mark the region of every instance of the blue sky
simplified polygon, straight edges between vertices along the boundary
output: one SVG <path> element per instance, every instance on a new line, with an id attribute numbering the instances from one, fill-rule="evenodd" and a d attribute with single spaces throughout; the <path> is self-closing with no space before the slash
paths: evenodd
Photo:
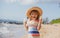
<path id="1" fill-rule="evenodd" d="M 49 21 L 51 21 L 52 19 L 57 19 L 57 18 L 60 18 L 60 7 L 59 7 L 59 4 L 54 2 L 54 3 L 52 3 L 48 1 L 46 4 L 43 0 L 42 3 L 40 3 L 41 1 L 38 0 L 36 1 L 36 0 L 33 1 L 31 0 L 30 1 L 28 1 L 27 0 L 25 1 L 23 0 L 23 1 L 22 0 L 18 0 L 18 1 L 14 0 L 13 1 L 12 0 L 10 1 L 10 0 L 0 0 L 0 19 L 10 19 L 11 20 L 23 21 L 23 20 L 26 16 L 25 14 L 26 14 L 27 9 L 29 9 L 31 7 L 37 6 L 40 7 L 43 10 L 43 15 L 42 16 L 43 18 L 46 18 L 47 17 L 49 18 Z M 48 2 L 49 2 L 49 3 Z"/>

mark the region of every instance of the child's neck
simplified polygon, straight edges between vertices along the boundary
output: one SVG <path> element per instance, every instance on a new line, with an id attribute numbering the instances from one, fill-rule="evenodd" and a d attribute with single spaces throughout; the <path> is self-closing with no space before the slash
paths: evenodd
<path id="1" fill-rule="evenodd" d="M 29 20 L 37 21 L 37 19 L 31 19 Z"/>

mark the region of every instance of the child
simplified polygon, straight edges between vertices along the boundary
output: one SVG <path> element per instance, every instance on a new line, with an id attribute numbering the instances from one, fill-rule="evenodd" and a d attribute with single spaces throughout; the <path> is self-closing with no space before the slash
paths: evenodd
<path id="1" fill-rule="evenodd" d="M 28 32 L 28 38 L 40 38 L 40 35 L 39 30 L 41 29 L 42 17 L 41 19 L 42 14 L 42 10 L 38 7 L 33 7 L 27 11 L 27 17 L 28 17 L 27 21 L 24 22 L 24 25 L 26 29 Z"/>

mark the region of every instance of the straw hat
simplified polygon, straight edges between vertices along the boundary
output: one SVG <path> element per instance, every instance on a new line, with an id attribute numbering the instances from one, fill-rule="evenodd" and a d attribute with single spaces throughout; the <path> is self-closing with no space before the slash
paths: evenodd
<path id="1" fill-rule="evenodd" d="M 38 7 L 33 7 L 29 9 L 26 14 L 28 18 L 29 17 L 32 17 L 30 15 L 32 10 L 37 10 L 38 11 L 38 15 L 41 16 L 42 14 L 42 9 Z"/>

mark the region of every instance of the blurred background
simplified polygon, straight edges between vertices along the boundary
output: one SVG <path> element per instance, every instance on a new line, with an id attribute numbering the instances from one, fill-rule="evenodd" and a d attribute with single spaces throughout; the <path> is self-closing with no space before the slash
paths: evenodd
<path id="1" fill-rule="evenodd" d="M 0 0 L 0 38 L 17 38 L 18 37 L 18 38 L 26 33 L 25 32 L 23 32 L 24 30 L 23 29 L 25 29 L 23 28 L 23 20 L 26 19 L 26 12 L 30 8 L 35 6 L 40 7 L 43 10 L 43 15 L 42 15 L 42 18 L 43 18 L 43 24 L 54 24 L 54 23 L 60 23 L 60 0 Z M 9 36 L 7 37 L 7 36 Z M 21 33 L 22 32 L 22 33 Z M 23 33 L 23 34 L 22 33 Z M 22 34 L 22 35 L 21 34 Z"/>
<path id="2" fill-rule="evenodd" d="M 23 22 L 24 18 L 26 18 L 26 11 L 30 8 L 36 6 L 40 7 L 43 11 L 43 16 L 42 14 L 43 19 L 46 19 L 47 17 L 49 23 L 51 20 L 60 18 L 60 0 L 0 0 L 0 20 L 2 21 L 6 21 L 4 22 L 8 21 L 9 23 L 9 21 L 13 22 L 17 21 L 15 22 Z"/>

